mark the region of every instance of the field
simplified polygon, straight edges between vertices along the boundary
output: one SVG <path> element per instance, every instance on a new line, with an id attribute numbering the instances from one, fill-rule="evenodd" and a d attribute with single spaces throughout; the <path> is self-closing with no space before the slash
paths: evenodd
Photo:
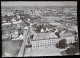
<path id="1" fill-rule="evenodd" d="M 7 41 L 2 41 L 2 57 L 16 57 L 20 49 L 22 42 L 21 40 L 16 41 L 14 40 L 7 40 L 9 41 L 5 40 Z"/>
<path id="2" fill-rule="evenodd" d="M 53 47 L 49 47 L 45 48 L 41 47 L 36 49 L 37 50 L 31 49 L 29 48 L 29 52 L 27 52 L 28 50 L 26 49 L 25 57 L 26 56 L 57 56 L 55 55 L 61 56 L 60 52 L 65 50 L 66 49 L 62 49 L 56 48 L 54 45 Z"/>

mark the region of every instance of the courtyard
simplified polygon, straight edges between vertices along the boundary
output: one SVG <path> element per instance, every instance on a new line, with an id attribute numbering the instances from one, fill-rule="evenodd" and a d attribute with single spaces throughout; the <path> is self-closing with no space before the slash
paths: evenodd
<path id="1" fill-rule="evenodd" d="M 40 47 L 36 49 L 32 49 L 30 48 L 26 49 L 24 57 L 25 55 L 25 57 L 30 56 L 61 56 L 60 52 L 66 50 L 66 47 L 65 49 L 61 49 L 57 48 L 54 46 L 50 47 L 52 46 L 46 48 L 44 47 Z"/>

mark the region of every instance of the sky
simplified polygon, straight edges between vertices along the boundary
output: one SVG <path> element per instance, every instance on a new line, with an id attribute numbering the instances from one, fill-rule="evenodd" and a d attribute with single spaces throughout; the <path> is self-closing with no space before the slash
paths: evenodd
<path id="1" fill-rule="evenodd" d="M 77 6 L 77 1 L 18 1 L 10 2 L 12 1 L 2 2 L 1 0 L 1 6 Z"/>

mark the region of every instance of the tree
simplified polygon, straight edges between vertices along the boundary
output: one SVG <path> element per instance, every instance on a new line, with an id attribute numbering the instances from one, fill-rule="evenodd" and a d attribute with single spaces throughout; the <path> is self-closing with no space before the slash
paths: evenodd
<path id="1" fill-rule="evenodd" d="M 57 48 L 63 48 L 67 47 L 67 45 L 66 41 L 67 43 L 66 39 L 63 39 L 59 41 L 56 45 Z"/>
<path id="2" fill-rule="evenodd" d="M 20 27 L 18 30 L 18 38 L 20 35 L 21 34 L 23 33 L 21 32 L 22 30 Z"/>
<path id="3" fill-rule="evenodd" d="M 56 34 L 59 39 L 60 37 L 60 32 L 56 32 L 55 34 Z"/>

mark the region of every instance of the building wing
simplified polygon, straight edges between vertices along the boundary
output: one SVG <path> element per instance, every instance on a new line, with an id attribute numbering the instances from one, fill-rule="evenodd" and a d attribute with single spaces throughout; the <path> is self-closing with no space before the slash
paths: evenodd
<path id="1" fill-rule="evenodd" d="M 62 38 L 69 37 L 73 37 L 72 33 L 64 33 L 66 34 L 61 34 L 60 37 Z"/>

